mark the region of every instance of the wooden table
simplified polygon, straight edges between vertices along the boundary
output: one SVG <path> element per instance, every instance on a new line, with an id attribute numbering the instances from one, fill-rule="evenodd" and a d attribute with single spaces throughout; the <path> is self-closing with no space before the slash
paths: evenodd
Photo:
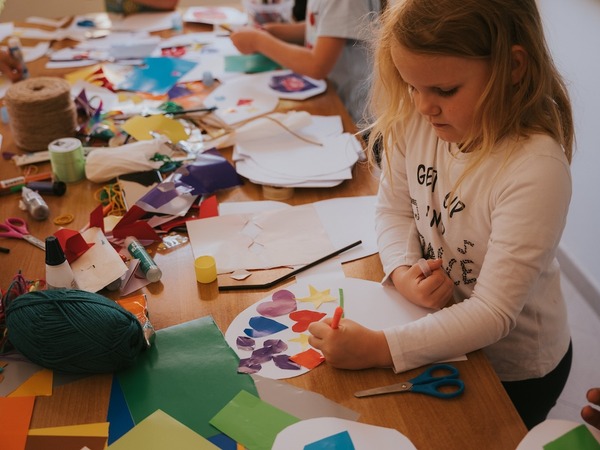
<path id="1" fill-rule="evenodd" d="M 360 413 L 360 422 L 396 429 L 407 436 L 418 449 L 514 449 L 526 433 L 526 429 L 483 353 L 479 351 L 468 355 L 468 361 L 455 362 L 466 385 L 465 394 L 453 400 L 441 400 L 423 395 L 391 395 L 357 399 L 352 394 L 358 390 L 394 383 L 415 376 L 420 369 L 396 375 L 389 368 L 354 371 L 333 369 L 325 363 L 305 375 L 285 380 L 298 387 L 317 392 L 342 405 Z M 251 291 L 219 293 L 217 283 L 202 285 L 196 283 L 193 269 L 191 245 L 187 245 L 169 253 L 154 253 L 155 260 L 164 273 L 161 281 L 142 288 L 148 298 L 153 325 L 159 329 L 211 314 L 220 330 L 226 330 L 228 325 L 241 311 L 266 296 L 267 292 Z M 101 422 L 106 418 L 112 375 L 96 375 L 56 388 L 51 397 L 37 397 L 31 428 Z M 0 286 L 5 288 L 19 270 L 29 279 L 44 278 L 44 252 L 23 241 L 0 239 L 0 245 L 10 249 L 10 254 L 0 254 Z M 76 220 L 67 227 L 78 230 L 87 224 L 90 211 L 97 205 L 92 195 L 101 186 L 85 180 L 68 186 L 66 194 L 62 197 L 44 196 L 51 211 L 50 218 L 67 213 L 74 214 Z M 353 169 L 353 179 L 333 188 L 323 189 L 297 189 L 288 203 L 298 205 L 330 198 L 375 194 L 378 182 L 366 165 L 360 163 Z M 354 126 L 334 91 L 330 87 L 324 94 L 303 102 L 281 101 L 279 107 L 281 111 L 300 109 L 323 115 L 341 115 L 346 129 L 353 130 Z M 59 229 L 51 220 L 36 222 L 18 208 L 19 194 L 0 197 L 0 219 L 11 216 L 27 218 L 32 234 L 42 239 Z M 345 276 L 380 281 L 383 271 L 376 255 L 343 265 Z M 263 200 L 261 187 L 246 181 L 242 187 L 217 194 L 219 202 Z M 11 161 L 1 160 L 0 165 L 0 180 L 20 175 L 20 171 Z M 17 152 L 8 125 L 0 124 L 0 132 L 4 138 L 2 150 Z M 44 69 L 45 60 L 38 60 L 28 66 L 34 75 L 59 75 L 63 72 Z M 252 283 L 269 280 L 288 269 L 254 273 Z M 40 171 L 50 170 L 49 164 L 40 164 Z M 102 291 L 107 297 L 116 298 L 113 293 Z"/>

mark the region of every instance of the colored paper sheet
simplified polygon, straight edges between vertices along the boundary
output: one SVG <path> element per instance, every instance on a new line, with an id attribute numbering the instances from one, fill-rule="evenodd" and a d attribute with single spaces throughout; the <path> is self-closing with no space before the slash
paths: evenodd
<path id="1" fill-rule="evenodd" d="M 41 396 L 48 396 L 52 395 L 52 390 L 53 370 L 43 369 L 35 374 L 8 396 L 11 397 L 18 397 Z"/>
<path id="2" fill-rule="evenodd" d="M 355 449 L 351 438 L 347 430 L 339 433 L 326 437 L 305 446 L 304 450 L 353 450 Z"/>
<path id="3" fill-rule="evenodd" d="M 34 407 L 35 397 L 8 397 L 6 398 L 0 397 L 0 443 L 2 443 L 2 450 L 24 450 L 27 438 L 27 433 Z"/>
<path id="4" fill-rule="evenodd" d="M 108 410 L 107 419 L 110 424 L 108 436 L 108 444 L 110 445 L 126 433 L 135 426 L 128 407 L 120 384 L 117 377 L 114 375 L 112 382 Z"/>
<path id="5" fill-rule="evenodd" d="M 210 423 L 226 434 L 251 450 L 271 450 L 274 441 L 278 433 L 289 426 L 301 420 L 263 401 L 257 397 L 245 391 L 242 391 L 211 419 Z"/>
<path id="6" fill-rule="evenodd" d="M 574 428 L 554 441 L 550 442 L 543 447 L 544 450 L 569 450 L 573 449 L 584 450 L 600 450 L 600 444 L 594 437 L 585 425 L 581 425 Z"/>
<path id="7" fill-rule="evenodd" d="M 181 77 L 192 69 L 197 64 L 188 60 L 166 57 L 150 57 L 144 59 L 144 65 L 135 67 L 128 73 L 123 81 L 118 84 L 117 89 L 140 92 L 144 92 L 156 95 L 166 94 L 176 83 Z"/>
<path id="8" fill-rule="evenodd" d="M 137 140 L 150 140 L 154 138 L 150 132 L 155 132 L 167 136 L 171 142 L 176 143 L 182 140 L 187 140 L 189 137 L 183 125 L 178 121 L 160 114 L 145 117 L 141 116 L 135 116 L 129 119 L 122 125 L 122 129 Z"/>
<path id="9" fill-rule="evenodd" d="M 137 425 L 117 441 L 108 447 L 109 450 L 136 450 L 140 449 L 149 450 L 162 450 L 166 449 L 189 450 L 218 450 L 218 447 L 213 444 L 187 427 L 168 415 L 163 411 L 157 410 Z"/>
<path id="10" fill-rule="evenodd" d="M 281 67 L 278 63 L 259 53 L 248 55 L 231 55 L 225 56 L 225 72 L 241 72 L 250 74 L 255 73 L 270 71 L 281 69 Z"/>
<path id="11" fill-rule="evenodd" d="M 4 378 L 0 385 L 0 397 L 7 397 L 35 374 L 42 370 L 42 367 L 27 360 L 26 360 L 16 353 L 14 358 L 0 360 L 1 362 L 6 364 L 2 374 Z"/>
<path id="12" fill-rule="evenodd" d="M 196 432 L 207 438 L 219 432 L 209 424 L 209 420 L 241 390 L 256 393 L 253 381 L 249 376 L 237 373 L 238 358 L 225 341 L 223 336 L 210 315 L 192 321 L 157 331 L 155 341 L 152 347 L 140 355 L 135 366 L 117 374 L 134 421 L 138 423 L 156 410 L 160 409 Z"/>
<path id="13" fill-rule="evenodd" d="M 57 427 L 33 429 L 29 430 L 25 450 L 46 450 L 50 449 L 71 450 L 79 450 L 86 447 L 90 450 L 104 450 L 106 446 L 109 429 L 109 422 Z"/>

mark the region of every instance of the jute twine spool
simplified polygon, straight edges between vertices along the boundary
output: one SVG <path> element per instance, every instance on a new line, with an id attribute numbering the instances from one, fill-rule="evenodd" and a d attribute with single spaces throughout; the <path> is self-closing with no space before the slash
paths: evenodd
<path id="1" fill-rule="evenodd" d="M 6 92 L 4 101 L 9 115 L 10 126 L 15 143 L 20 148 L 26 151 L 36 151 L 47 150 L 48 144 L 55 139 L 74 136 L 77 123 L 76 108 L 70 93 L 70 85 L 66 80 L 55 77 L 37 77 L 27 79 L 11 85 Z"/>

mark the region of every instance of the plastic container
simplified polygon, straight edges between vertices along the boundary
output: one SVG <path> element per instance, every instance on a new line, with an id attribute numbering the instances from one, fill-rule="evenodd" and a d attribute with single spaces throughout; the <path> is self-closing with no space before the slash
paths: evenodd
<path id="1" fill-rule="evenodd" d="M 291 22 L 292 18 L 292 12 L 294 4 L 294 0 L 244 0 L 243 2 L 244 8 L 248 16 L 249 24 L 259 27 L 267 23 L 280 23 Z"/>

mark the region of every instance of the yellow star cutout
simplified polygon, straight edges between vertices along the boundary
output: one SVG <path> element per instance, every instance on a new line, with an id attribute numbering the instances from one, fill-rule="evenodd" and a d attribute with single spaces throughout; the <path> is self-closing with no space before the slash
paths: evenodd
<path id="1" fill-rule="evenodd" d="M 330 289 L 325 290 L 321 291 L 316 290 L 313 286 L 309 285 L 310 295 L 307 297 L 295 299 L 298 301 L 303 302 L 312 302 L 317 310 L 322 303 L 329 302 L 338 300 L 336 298 L 330 295 Z"/>
<path id="2" fill-rule="evenodd" d="M 309 346 L 308 340 L 309 336 L 306 334 L 300 334 L 295 338 L 289 339 L 290 342 L 297 342 L 301 345 L 302 351 L 305 351 Z"/>

